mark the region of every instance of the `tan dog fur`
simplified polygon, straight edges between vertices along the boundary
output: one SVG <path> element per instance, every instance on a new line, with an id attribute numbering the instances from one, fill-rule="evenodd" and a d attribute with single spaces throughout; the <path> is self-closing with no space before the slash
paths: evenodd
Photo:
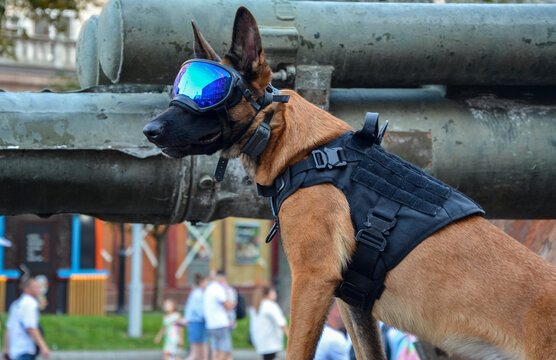
<path id="1" fill-rule="evenodd" d="M 542 360 L 556 359 L 556 269 L 541 258 L 482 218 L 473 216 L 449 225 L 424 241 L 387 275 L 386 289 L 370 313 L 361 313 L 339 300 L 341 313 L 352 339 L 358 359 L 384 359 L 375 317 L 390 325 L 412 333 L 450 352 L 483 359 L 515 359 Z M 336 287 L 355 248 L 354 230 L 350 219 L 349 206 L 343 193 L 332 185 L 324 184 L 298 190 L 284 202 L 279 214 L 282 244 L 290 265 L 293 279 L 291 303 L 291 328 L 287 351 L 287 359 L 312 359 Z M 347 123 L 314 106 L 292 91 L 281 91 L 291 96 L 287 104 L 275 103 L 259 114 L 251 129 L 238 143 L 222 153 L 229 157 L 239 156 L 247 169 L 259 184 L 268 185 L 289 166 L 304 158 L 315 148 L 352 129 Z M 222 62 L 236 67 L 245 78 L 247 85 L 256 96 L 260 96 L 271 78 L 271 71 L 265 61 L 255 20 L 246 8 L 240 8 L 236 16 L 232 48 Z M 268 146 L 259 158 L 253 160 L 238 151 L 269 110 L 275 112 L 271 122 L 272 134 Z M 239 122 L 249 121 L 256 111 L 244 100 L 230 111 L 230 118 Z M 194 26 L 197 56 L 220 60 Z M 254 51 L 256 56 L 242 55 Z"/>

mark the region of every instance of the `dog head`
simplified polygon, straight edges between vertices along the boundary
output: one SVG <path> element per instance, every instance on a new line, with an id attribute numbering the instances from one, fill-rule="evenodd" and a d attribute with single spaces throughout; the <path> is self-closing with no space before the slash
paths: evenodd
<path id="1" fill-rule="evenodd" d="M 223 120 L 222 114 L 214 111 L 209 111 L 202 113 L 191 111 L 186 107 L 177 105 L 173 102 L 168 109 L 152 120 L 146 125 L 143 131 L 148 140 L 160 148 L 165 155 L 176 158 L 197 154 L 212 154 L 219 150 L 224 150 L 232 146 L 229 139 L 234 139 L 236 143 L 241 143 L 246 136 L 240 136 L 249 126 L 257 112 L 253 106 L 243 95 L 240 101 L 226 109 L 227 119 Z M 253 100 L 257 100 L 263 96 L 272 76 L 271 70 L 265 61 L 261 40 L 256 21 L 251 13 L 244 7 L 240 7 L 235 16 L 231 47 L 222 61 L 199 31 L 196 25 L 192 22 L 195 41 L 194 50 L 195 58 L 215 61 L 233 68 L 241 77 L 244 86 L 252 96 Z"/>

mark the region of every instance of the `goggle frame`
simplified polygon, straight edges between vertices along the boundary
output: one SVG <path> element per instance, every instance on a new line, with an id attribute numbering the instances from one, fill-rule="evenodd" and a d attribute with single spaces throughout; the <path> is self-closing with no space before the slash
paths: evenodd
<path id="1" fill-rule="evenodd" d="M 179 78 L 187 73 L 185 72 L 180 76 L 181 71 L 187 64 L 194 63 L 206 63 L 223 69 L 231 75 L 231 81 L 227 93 L 221 100 L 214 104 L 206 107 L 201 107 L 189 96 L 182 94 L 176 94 L 171 101 L 169 105 L 174 105 L 180 107 L 198 114 L 202 114 L 210 111 L 214 111 L 223 108 L 231 108 L 239 102 L 244 94 L 245 88 L 242 77 L 237 70 L 229 66 L 207 59 L 191 59 L 183 63 L 174 82 L 172 93 L 173 93 Z"/>

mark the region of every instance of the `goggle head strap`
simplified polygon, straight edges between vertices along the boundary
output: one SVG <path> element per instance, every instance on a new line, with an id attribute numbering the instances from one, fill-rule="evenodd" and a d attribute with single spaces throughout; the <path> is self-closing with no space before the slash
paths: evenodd
<path id="1" fill-rule="evenodd" d="M 251 157 L 257 157 L 263 152 L 267 145 L 270 138 L 271 131 L 270 122 L 275 112 L 271 111 L 265 117 L 261 123 L 255 130 L 245 145 L 242 147 L 241 152 Z M 265 90 L 264 94 L 256 102 L 250 97 L 245 96 L 246 91 L 250 95 L 249 90 L 244 88 L 242 83 L 240 80 L 241 86 L 246 90 L 242 92 L 246 98 L 257 111 L 244 130 L 242 130 L 238 138 L 242 136 L 250 126 L 260 111 L 273 102 L 278 102 L 287 103 L 289 100 L 289 95 L 279 95 L 278 89 L 269 84 Z M 220 156 L 215 173 L 215 181 L 220 182 L 223 180 L 228 161 L 229 160 Z M 232 143 L 238 140 L 236 138 Z M 254 104 L 258 105 L 258 109 Z"/>
<path id="2" fill-rule="evenodd" d="M 242 94 L 250 103 L 257 112 L 261 110 L 261 105 L 256 101 L 253 98 L 251 93 L 250 90 L 245 87 L 243 81 L 239 80 L 241 81 L 237 81 L 236 86 L 238 87 Z"/>
<path id="3" fill-rule="evenodd" d="M 255 130 L 246 144 L 242 147 L 241 152 L 251 157 L 258 157 L 263 152 L 267 145 L 270 138 L 271 129 L 270 122 L 273 116 L 274 112 L 269 112 L 261 123 Z M 285 103 L 289 101 L 289 95 L 279 95 L 278 89 L 269 84 L 263 96 L 258 100 L 262 100 L 262 109 L 273 102 L 281 102 Z"/>

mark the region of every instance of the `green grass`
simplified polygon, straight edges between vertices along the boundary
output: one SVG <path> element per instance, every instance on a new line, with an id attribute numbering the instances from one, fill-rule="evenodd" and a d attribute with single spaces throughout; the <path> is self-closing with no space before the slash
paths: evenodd
<path id="1" fill-rule="evenodd" d="M 143 327 L 142 336 L 138 339 L 132 339 L 127 336 L 127 317 L 114 315 L 98 316 L 42 315 L 40 321 L 45 333 L 45 340 L 53 350 L 120 350 L 143 349 L 160 349 L 162 345 L 155 345 L 153 340 L 161 325 L 163 315 L 159 313 L 145 313 L 143 317 Z M 253 348 L 248 344 L 248 318 L 239 321 L 232 334 L 233 345 L 235 349 Z M 187 337 L 184 341 L 187 349 Z"/>

